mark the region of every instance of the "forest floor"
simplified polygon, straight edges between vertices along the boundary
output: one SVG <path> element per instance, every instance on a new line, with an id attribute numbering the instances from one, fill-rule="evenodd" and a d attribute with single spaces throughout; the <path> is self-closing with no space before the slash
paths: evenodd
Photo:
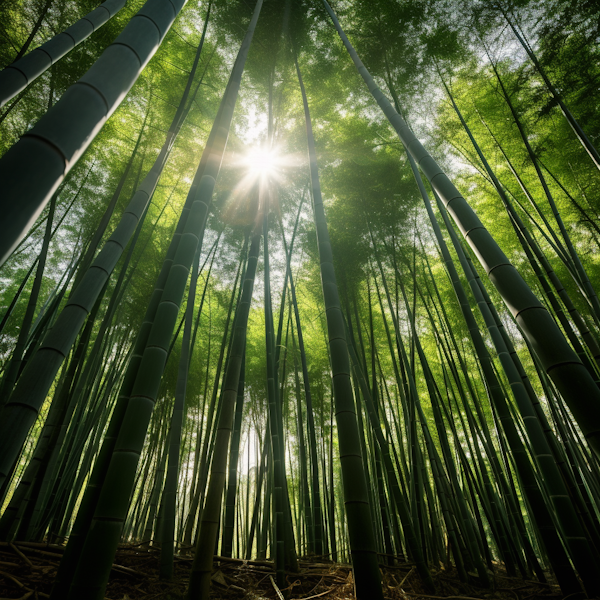
<path id="1" fill-rule="evenodd" d="M 287 574 L 287 587 L 280 590 L 275 585 L 272 563 L 264 561 L 243 561 L 235 559 L 221 559 L 215 563 L 211 600 L 317 600 L 354 600 L 354 595 L 351 568 L 347 565 L 328 562 L 299 561 L 300 573 Z M 448 600 L 556 600 L 563 598 L 557 586 L 509 577 L 498 567 L 493 579 L 493 588 L 489 589 L 461 583 L 453 569 L 440 568 L 433 572 L 436 589 L 435 595 L 427 594 L 413 565 L 408 562 L 398 562 L 393 566 L 382 566 L 385 600 L 441 599 Z M 128 545 L 120 547 L 113 568 L 105 600 L 182 600 L 191 567 L 191 557 L 177 555 L 175 563 L 175 576 L 169 583 L 158 579 L 159 555 L 157 549 Z M 25 543 L 8 544 L 0 542 L 0 600 L 36 600 L 48 597 L 63 550 L 63 546 Z"/>

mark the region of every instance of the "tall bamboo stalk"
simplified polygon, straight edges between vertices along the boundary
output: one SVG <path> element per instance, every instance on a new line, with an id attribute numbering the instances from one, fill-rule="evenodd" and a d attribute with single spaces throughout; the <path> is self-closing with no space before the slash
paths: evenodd
<path id="1" fill-rule="evenodd" d="M 0 430 L 4 427 L 11 432 L 0 441 L 0 485 L 6 476 L 8 467 L 15 458 L 41 407 L 63 360 L 67 356 L 92 308 L 104 289 L 111 274 L 146 210 L 157 186 L 186 114 L 187 102 L 202 44 L 202 39 L 196 55 L 195 64 L 160 152 L 153 165 L 134 194 L 125 210 L 117 227 L 90 266 L 81 277 L 80 283 L 72 292 L 67 303 L 50 332 L 44 337 L 42 345 L 29 362 L 23 374 L 34 373 L 35 377 L 25 376 L 15 388 L 10 400 L 3 409 Z"/>
<path id="2" fill-rule="evenodd" d="M 16 60 L 0 72 L 0 108 L 28 86 L 38 77 L 82 42 L 103 25 L 125 6 L 127 0 L 106 0 L 106 1 L 65 30 L 26 55 Z"/>
<path id="3" fill-rule="evenodd" d="M 369 494 L 360 449 L 360 442 L 350 372 L 350 363 L 343 319 L 333 264 L 333 259 L 320 187 L 315 144 L 307 98 L 297 60 L 296 69 L 302 95 L 306 125 L 313 205 L 323 292 L 326 311 L 329 350 L 331 360 L 332 380 L 338 435 L 338 439 L 345 507 L 357 599 L 362 600 L 383 598 L 374 534 L 371 523 L 371 510 L 369 504 Z"/>
<path id="4" fill-rule="evenodd" d="M 589 443 L 600 456 L 600 390 L 565 338 L 563 334 L 545 307 L 537 298 L 462 196 L 436 162 L 430 155 L 378 87 L 358 56 L 342 29 L 327 0 L 322 0 L 338 33 L 368 88 L 400 138 L 435 190 L 439 195 L 495 286 L 543 364 L 544 369 L 562 394 Z"/>
<path id="5" fill-rule="evenodd" d="M 0 174 L 4 187 L 1 206 L 4 216 L 0 225 L 0 266 L 6 260 L 16 246 L 25 236 L 58 186 L 92 141 L 109 117 L 120 104 L 160 45 L 187 0 L 149 0 L 131 20 L 122 32 L 81 79 L 67 90 L 51 110 L 0 159 Z"/>
<path id="6" fill-rule="evenodd" d="M 260 8 L 259 4 L 235 63 L 223 103 L 222 115 L 213 124 L 214 138 L 205 150 L 202 173 L 189 210 L 184 229 L 157 308 L 156 313 L 125 410 L 119 434 L 98 500 L 94 517 L 81 554 L 70 592 L 72 598 L 85 594 L 102 597 L 127 510 L 139 457 L 166 361 L 167 351 L 193 258 L 202 241 L 215 183 L 220 167 L 247 54 Z M 101 557 L 91 561 L 90 556 Z"/>
<path id="7" fill-rule="evenodd" d="M 232 429 L 241 368 L 244 352 L 248 319 L 260 247 L 261 227 L 253 233 L 241 295 L 236 313 L 231 350 L 223 385 L 223 401 L 214 443 L 214 453 L 204 508 L 200 525 L 187 595 L 188 600 L 208 600 L 209 594 L 214 550 L 220 522 L 222 498 L 227 474 L 227 453 Z M 254 27 L 262 4 L 259 0 L 249 31 Z"/>
<path id="8" fill-rule="evenodd" d="M 550 80 L 545 70 L 540 63 L 530 45 L 523 34 L 519 31 L 506 11 L 499 2 L 497 5 L 511 28 L 515 36 L 527 54 L 542 78 L 552 96 L 559 106 L 563 114 L 580 142 L 598 169 L 600 170 L 600 156 L 596 148 L 585 133 L 577 120 L 565 104 L 560 94 Z"/>
<path id="9" fill-rule="evenodd" d="M 38 300 L 45 268 L 50 242 L 52 235 L 52 227 L 56 204 L 56 196 L 53 196 L 51 202 L 46 224 L 46 228 L 41 250 L 38 258 L 35 278 L 30 292 L 24 317 L 19 330 L 19 334 L 14 350 L 4 374 L 0 388 L 0 406 L 4 405 L 10 396 L 21 369 L 23 358 Z"/>

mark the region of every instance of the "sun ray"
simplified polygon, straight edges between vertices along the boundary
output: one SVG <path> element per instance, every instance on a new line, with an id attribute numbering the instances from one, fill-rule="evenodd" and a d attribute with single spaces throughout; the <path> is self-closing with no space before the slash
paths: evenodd
<path id="1" fill-rule="evenodd" d="M 255 146 L 250 148 L 243 154 L 237 154 L 231 164 L 241 170 L 243 174 L 227 199 L 222 215 L 223 220 L 233 225 L 251 225 L 262 211 L 264 204 L 268 205 L 269 210 L 279 210 L 277 189 L 284 180 L 286 172 L 291 168 L 297 166 L 299 162 L 296 156 L 286 153 L 279 147 Z"/>
<path id="2" fill-rule="evenodd" d="M 258 148 L 248 153 L 244 160 L 250 173 L 258 177 L 267 177 L 276 175 L 280 161 L 277 154 L 274 151 L 263 148 Z"/>

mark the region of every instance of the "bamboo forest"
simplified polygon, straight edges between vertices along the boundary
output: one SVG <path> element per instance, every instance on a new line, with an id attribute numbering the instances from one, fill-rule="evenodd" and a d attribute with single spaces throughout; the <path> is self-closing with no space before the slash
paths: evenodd
<path id="1" fill-rule="evenodd" d="M 600 5 L 596 0 L 72 0 L 0 0 L 0 600 L 218 600 L 411 600 L 523 600 L 600 598 Z"/>

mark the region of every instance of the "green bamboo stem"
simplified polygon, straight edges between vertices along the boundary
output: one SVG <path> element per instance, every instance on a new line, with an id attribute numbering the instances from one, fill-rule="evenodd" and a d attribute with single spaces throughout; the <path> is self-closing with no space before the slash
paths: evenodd
<path id="1" fill-rule="evenodd" d="M 260 454 L 260 464 L 258 470 L 258 475 L 256 483 L 256 493 L 254 507 L 252 513 L 252 517 L 247 538 L 247 543 L 245 555 L 246 561 L 251 559 L 255 534 L 259 519 L 260 503 L 260 499 L 263 483 L 265 477 L 267 452 L 269 448 L 266 435 Z"/>
<path id="2" fill-rule="evenodd" d="M 46 335 L 41 346 L 22 373 L 36 373 L 36 377 L 23 377 L 3 410 L 2 427 L 10 428 L 12 434 L 2 440 L 2 454 L 0 460 L 0 484 L 6 475 L 8 462 L 13 460 L 37 415 L 62 362 L 73 344 L 91 309 L 104 287 L 145 212 L 155 190 L 182 122 L 174 120 L 155 163 L 132 198 L 115 230 L 80 281 L 50 332 Z M 181 103 L 185 105 L 185 92 Z"/>
<path id="3" fill-rule="evenodd" d="M 253 233 L 248 257 L 248 261 L 240 299 L 236 313 L 230 356 L 224 378 L 222 407 L 218 422 L 214 445 L 214 453 L 204 508 L 199 530 L 189 586 L 186 595 L 189 600 L 204 600 L 208 598 L 212 571 L 213 556 L 220 522 L 222 498 L 227 474 L 227 454 L 233 422 L 246 336 L 247 325 L 260 247 L 260 228 L 258 233 Z M 260 10 L 260 1 L 249 30 L 253 29 Z"/>
<path id="4" fill-rule="evenodd" d="M 4 105 L 27 87 L 38 77 L 82 42 L 103 25 L 125 6 L 127 0 L 106 0 L 102 4 L 62 32 L 31 52 L 16 60 L 0 72 L 0 108 Z"/>
<path id="5" fill-rule="evenodd" d="M 575 268 L 575 270 L 584 290 L 587 299 L 591 306 L 596 322 L 600 322 L 600 302 L 579 257 L 565 226 L 538 162 L 537 158 L 532 148 L 519 116 L 512 102 L 504 84 L 499 74 L 496 64 L 490 60 L 490 63 L 499 83 L 504 97 L 510 110 L 526 148 L 551 209 Z"/>
<path id="6" fill-rule="evenodd" d="M 312 397 L 303 333 L 297 299 L 294 279 L 291 270 L 291 247 L 288 253 L 286 247 L 287 259 L 290 266 L 289 271 L 290 292 L 294 314 L 303 379 L 304 395 L 306 406 L 307 428 L 309 447 L 311 482 L 311 502 L 312 510 L 311 521 L 312 529 L 310 537 L 314 544 L 313 552 L 318 556 L 323 555 L 323 518 L 322 514 L 316 438 L 313 408 Z"/>
<path id="7" fill-rule="evenodd" d="M 585 321 L 573 302 L 568 292 L 552 267 L 550 262 L 543 252 L 533 236 L 528 230 L 517 213 L 512 206 L 511 202 L 505 194 L 505 190 L 491 170 L 486 167 L 490 180 L 496 189 L 510 217 L 520 242 L 526 253 L 533 252 L 537 260 L 543 268 L 555 291 L 563 303 L 581 336 L 595 360 L 600 365 L 600 347 L 595 337 L 590 331 Z M 485 122 L 482 121 L 500 149 L 516 177 L 520 181 L 502 147 Z M 571 327 L 564 324 L 563 326 L 571 342 L 578 353 L 581 356 L 577 348 L 577 342 L 573 340 L 569 333 Z M 573 274 L 573 268 L 569 262 L 565 262 L 577 285 L 581 290 L 581 284 Z M 551 303 L 553 302 L 553 295 L 548 295 L 544 280 L 538 277 Z M 560 320 L 562 311 L 556 306 L 555 311 Z M 530 260 L 532 267 L 536 269 L 535 262 Z M 522 186 L 528 196 L 526 189 L 523 184 Z M 483 160 L 484 168 L 487 161 Z M 522 239 L 528 244 L 523 245 Z M 558 252 L 559 257 L 562 257 L 562 253 Z"/>
<path id="8" fill-rule="evenodd" d="M 267 365 L 267 390 L 269 427 L 273 460 L 273 484 L 274 515 L 272 524 L 274 537 L 272 551 L 274 557 L 277 585 L 285 588 L 285 550 L 286 540 L 284 518 L 284 479 L 282 447 L 283 424 L 281 420 L 281 412 L 278 405 L 280 401 L 275 380 L 274 349 L 274 335 L 272 323 L 268 242 L 268 202 L 266 198 L 268 192 L 264 187 L 268 183 L 260 180 L 261 194 L 262 198 L 260 203 L 264 212 L 263 223 L 264 250 L 263 255 L 264 281 L 264 292 L 265 334 Z"/>
<path id="9" fill-rule="evenodd" d="M 470 431 L 475 443 L 471 444 L 468 435 L 466 438 L 472 455 L 477 457 L 480 476 L 483 481 L 483 488 L 487 495 L 487 505 L 493 516 L 493 521 L 488 517 L 491 527 L 498 539 L 500 549 L 504 553 L 507 572 L 514 575 L 514 567 L 511 556 L 512 551 L 510 547 L 512 541 L 510 537 L 506 535 L 506 528 L 504 524 L 506 518 L 503 507 L 499 503 L 496 493 L 492 487 L 477 438 L 480 431 L 476 425 L 465 394 L 455 363 L 450 346 L 450 341 L 444 338 L 448 335 L 451 339 L 466 381 L 470 386 L 470 381 L 452 331 L 448 326 L 448 318 L 430 268 L 429 272 L 436 294 L 438 302 L 433 304 L 438 316 L 437 322 L 446 323 L 446 327 L 442 329 L 443 338 L 438 330 L 435 317 L 431 313 L 423 298 L 423 302 L 429 315 L 431 324 L 440 342 L 439 349 L 443 354 L 451 371 L 466 413 Z M 491 465 L 503 493 L 507 488 L 504 478 L 504 473 L 494 468 L 494 461 Z M 487 452 L 496 452 L 484 436 L 483 444 Z M 525 572 L 517 552 L 515 557 L 523 574 Z M 447 415 L 447 420 L 451 427 L 455 430 L 452 419 Z M 453 390 L 448 386 L 448 394 L 455 397 Z M 460 409 L 457 409 L 459 416 L 462 424 L 463 420 Z M 440 404 L 447 414 L 445 406 L 442 401 Z M 467 432 L 467 428 L 463 422 L 463 431 Z M 443 315 L 439 314 L 438 305 L 441 309 Z M 447 378 L 446 368 L 443 377 Z M 456 445 L 460 445 L 457 437 Z M 458 404 L 455 398 L 455 403 L 458 408 Z M 542 572 L 540 568 L 536 573 Z"/>
<path id="10" fill-rule="evenodd" d="M 241 284 L 238 290 L 238 282 L 243 281 L 243 276 L 246 263 L 248 244 L 248 237 L 246 234 L 244 241 L 232 292 L 230 298 L 225 325 L 215 372 L 214 382 L 208 412 L 202 448 L 197 466 L 197 482 L 188 513 L 183 540 L 185 545 L 191 543 L 193 531 L 200 517 L 202 502 L 204 496 L 208 474 L 208 467 L 210 460 L 209 454 L 214 434 L 213 422 L 217 420 L 222 398 L 222 390 L 219 396 L 219 383 L 223 369 L 226 351 L 230 351 L 232 339 L 228 334 L 235 306 L 241 292 Z M 207 366 L 207 378 L 205 395 L 208 389 L 208 363 Z M 225 370 L 227 364 L 225 360 Z"/>
<path id="11" fill-rule="evenodd" d="M 477 281 L 481 292 L 488 306 L 491 315 L 495 322 L 497 330 L 501 335 L 505 347 L 504 351 L 499 350 L 501 356 L 510 355 L 514 368 L 509 364 L 513 384 L 515 384 L 517 373 L 535 409 L 535 413 L 543 429 L 548 443 L 556 460 L 560 459 L 562 453 L 548 424 L 543 410 L 515 350 L 489 297 L 472 264 L 471 272 Z M 534 243 L 510 203 L 495 175 L 472 134 L 456 104 L 452 95 L 446 86 L 447 92 L 455 110 L 477 153 L 508 211 L 524 249 L 528 251 L 527 245 L 534 249 Z M 550 291 L 533 258 L 529 259 L 542 284 L 546 286 L 545 290 L 569 338 L 582 361 L 596 381 L 597 376 L 578 340 L 572 333 L 571 328 Z M 581 333 L 587 341 L 591 351 L 599 349 L 586 327 Z M 542 252 L 537 248 L 537 255 L 549 274 L 553 274 Z M 568 473 L 561 469 L 561 473 L 570 487 L 575 487 Z M 523 397 L 523 389 L 519 387 L 520 396 Z M 558 290 L 562 287 L 554 283 Z M 573 306 L 569 305 L 578 315 Z"/>
<path id="12" fill-rule="evenodd" d="M 307 99 L 298 65 L 296 60 L 296 69 L 302 95 L 306 124 L 313 204 L 323 291 L 325 303 L 336 417 L 338 432 L 338 440 L 346 514 L 357 598 L 377 600 L 383 597 L 371 519 L 367 484 L 360 454 L 360 447 L 350 372 L 348 350 L 333 263 L 333 259 L 319 182 L 315 145 Z"/>
<path id="13" fill-rule="evenodd" d="M 544 482 L 549 489 L 551 502 L 561 525 L 561 530 L 573 561 L 587 588 L 592 589 L 596 586 L 593 564 L 587 542 L 566 490 L 554 458 L 521 378 L 478 285 L 474 279 L 465 257 L 445 213 L 441 212 L 464 270 L 493 342 L 498 352 L 501 363 L 510 383 L 512 391 L 526 425 L 537 463 L 544 473 Z M 511 444 L 515 458 L 519 452 L 515 453 L 517 439 L 512 431 L 514 427 L 512 419 L 507 413 L 501 420 Z M 523 460 L 521 465 L 517 465 L 521 476 L 521 482 L 532 481 L 527 464 Z M 560 558 L 560 549 L 552 544 L 549 546 L 546 538 L 546 545 L 549 552 L 559 551 L 551 556 Z M 534 511 L 538 522 L 544 517 L 536 500 Z M 555 571 L 560 563 L 553 559 Z M 496 409 L 500 410 L 500 405 L 496 404 Z M 544 525 L 540 525 L 540 530 L 544 529 Z"/>
<path id="14" fill-rule="evenodd" d="M 78 268 L 78 271 L 74 281 L 73 289 L 76 289 L 91 264 L 112 217 L 117 203 L 137 155 L 141 141 L 146 130 L 146 126 L 150 110 L 149 102 L 136 142 L 125 167 L 98 225 L 96 228 Z M 142 156 L 142 164 L 137 176 L 136 182 L 133 188 L 135 190 L 138 188 L 139 178 L 145 155 L 145 152 Z"/>
<path id="15" fill-rule="evenodd" d="M 524 237 L 540 263 L 544 268 L 556 291 L 565 304 L 581 334 L 595 356 L 598 352 L 598 345 L 591 336 L 580 314 L 574 306 L 567 292 L 552 268 L 549 261 L 539 247 L 532 235 L 527 229 L 512 205 L 505 192 L 505 188 L 500 183 L 480 149 L 455 102 L 454 98 L 442 78 L 445 87 L 454 109 L 478 155 L 484 167 L 490 182 L 496 190 L 510 216 L 514 226 L 518 225 L 520 232 L 516 235 Z M 558 239 L 554 236 L 556 244 L 551 241 L 543 230 L 528 212 L 518 203 L 520 207 L 543 235 L 570 272 L 579 288 L 584 292 L 581 283 L 576 276 L 574 264 L 568 258 L 568 254 Z M 534 200 L 529 191 L 519 176 L 500 143 L 480 114 L 480 119 L 497 145 L 524 193 L 543 219 L 548 229 L 553 232 Z M 523 246 L 525 251 L 530 251 Z"/>
<path id="16" fill-rule="evenodd" d="M 100 348 L 108 346 L 106 335 L 114 317 L 123 294 L 128 285 L 135 270 L 135 266 L 128 272 L 128 267 L 132 257 L 147 214 L 147 208 L 138 225 L 110 299 L 109 303 L 92 348 L 86 360 L 85 366 L 71 395 L 69 411 L 69 415 L 73 413 L 76 404 L 79 410 L 86 406 L 88 397 L 94 397 L 94 393 L 89 384 L 89 380 L 99 371 L 103 356 L 106 352 Z M 55 464 L 59 459 L 55 446 L 46 475 L 44 484 L 47 488 L 56 470 Z M 36 508 L 39 517 L 34 516 L 33 521 L 39 529 L 41 523 L 42 499 L 46 498 L 43 487 Z M 63 425 L 56 446 L 60 447 L 64 438 L 67 434 L 66 429 L 70 416 L 66 416 L 63 420 Z M 156 222 L 157 224 L 169 201 L 166 202 Z M 81 434 L 83 429 L 79 426 L 74 430 Z M 68 435 L 74 435 L 74 431 L 70 430 Z M 89 429 L 85 426 L 83 430 L 88 433 Z M 93 319 L 87 323 L 93 326 Z M 94 379 L 97 383 L 99 378 Z"/>
<path id="17" fill-rule="evenodd" d="M 187 383 L 190 361 L 192 330 L 197 283 L 199 271 L 200 249 L 197 249 L 189 286 L 185 317 L 185 322 L 178 371 L 173 410 L 171 418 L 170 433 L 168 451 L 168 463 L 164 489 L 162 497 L 162 512 L 161 527 L 159 531 L 161 552 L 159 578 L 169 580 L 173 577 L 174 544 L 177 492 L 179 476 L 179 464 L 181 440 L 184 417 Z"/>
<path id="18" fill-rule="evenodd" d="M 157 309 L 156 314 L 124 414 L 121 427 L 95 511 L 95 515 L 80 557 L 78 566 L 70 592 L 70 597 L 76 597 L 82 593 L 102 597 L 127 510 L 130 494 L 135 478 L 135 471 L 166 360 L 167 350 L 194 254 L 201 243 L 216 178 L 219 171 L 247 53 L 252 35 L 254 19 L 235 63 L 224 101 L 222 114 L 212 127 L 216 134 L 204 153 L 206 157 L 199 182 L 185 224 Z M 102 560 L 91 561 L 86 558 L 88 554 L 98 555 L 97 549 L 100 545 L 105 550 L 100 553 Z M 118 477 L 118 487 L 114 482 L 114 477 Z"/>
<path id="19" fill-rule="evenodd" d="M 31 227 L 58 186 L 129 91 L 148 62 L 156 52 L 175 19 L 185 4 L 185 0 L 149 0 L 130 21 L 123 31 L 81 79 L 69 88 L 61 98 L 31 130 L 1 158 L 0 165 L 0 177 L 5 184 L 2 205 L 5 217 L 0 225 L 0 265 L 4 262 Z"/>
<path id="20" fill-rule="evenodd" d="M 451 484 L 455 491 L 455 496 L 458 504 L 467 543 L 479 577 L 482 584 L 487 586 L 491 585 L 488 574 L 477 548 L 477 542 L 472 522 L 472 517 L 467 508 L 464 496 L 458 481 L 458 476 L 451 452 L 442 418 L 439 409 L 439 400 L 440 394 L 434 379 L 415 327 L 415 317 L 409 319 L 412 324 L 413 337 L 425 377 L 434 414 L 434 418 L 438 432 L 438 437 L 446 464 Z M 411 316 L 412 310 L 409 305 L 404 286 L 402 282 L 402 276 L 398 272 L 397 277 L 409 317 Z"/>
<path id="21" fill-rule="evenodd" d="M 412 156 L 442 199 L 446 209 L 450 212 L 490 278 L 540 358 L 545 369 L 566 400 L 577 422 L 596 453 L 600 455 L 600 390 L 565 338 L 547 310 L 536 297 L 462 196 L 422 145 L 377 86 L 343 32 L 335 15 L 325 0 L 323 1 L 342 40 L 367 86 Z"/>
<path id="22" fill-rule="evenodd" d="M 551 82 L 528 42 L 524 39 L 524 35 L 520 33 L 506 11 L 498 3 L 498 7 L 502 13 L 517 39 L 527 53 L 532 62 L 539 73 L 555 101 L 556 101 L 576 136 L 598 169 L 600 170 L 600 155 L 579 124 L 577 120 L 567 107 L 559 93 Z"/>
<path id="23" fill-rule="evenodd" d="M 0 390 L 0 406 L 4 405 L 10 397 L 15 383 L 20 372 L 26 345 L 38 301 L 50 243 L 52 235 L 52 226 L 56 204 L 56 196 L 53 196 L 50 203 L 50 209 L 47 219 L 45 233 L 40 253 L 37 260 L 37 266 L 35 278 L 30 292 L 24 317 L 20 327 L 16 345 L 2 379 Z"/>
<path id="24" fill-rule="evenodd" d="M 423 472 L 424 463 L 420 454 L 420 450 L 416 427 L 417 417 L 421 411 L 419 397 L 414 377 L 414 367 L 411 363 L 401 339 L 399 329 L 395 320 L 396 341 L 401 361 L 404 365 L 407 379 L 409 384 L 409 398 L 412 409 L 409 416 L 411 431 L 411 449 L 416 481 L 411 492 L 412 498 L 413 522 L 419 522 L 421 530 L 421 547 L 426 547 L 425 539 L 430 537 L 426 518 L 424 512 L 423 494 L 426 477 Z M 439 461 L 436 450 L 432 442 L 427 423 L 420 416 L 421 426 L 434 475 L 434 480 L 442 507 L 442 511 L 447 528 L 448 535 L 452 543 L 456 566 L 462 581 L 468 581 L 467 569 L 462 558 L 467 553 L 461 551 L 462 544 L 455 525 L 454 510 L 447 491 L 447 486 L 442 477 L 442 472 L 437 465 Z M 390 310 L 392 312 L 392 303 L 388 285 L 379 256 L 375 253 L 376 259 Z"/>
<path id="25" fill-rule="evenodd" d="M 235 525 L 235 514 L 236 500 L 239 508 L 238 481 L 238 467 L 243 409 L 244 403 L 245 361 L 245 355 L 244 355 L 240 372 L 233 427 L 229 450 L 229 462 L 227 486 L 225 500 L 225 509 L 223 519 L 222 547 L 221 556 L 231 557 L 233 553 L 233 537 Z"/>
<path id="26" fill-rule="evenodd" d="M 525 421 L 532 436 L 531 428 L 536 416 L 547 444 L 544 444 L 539 427 L 533 435 L 538 442 L 539 452 L 545 457 L 549 455 L 559 462 L 553 467 L 547 465 L 545 475 L 546 481 L 561 481 L 563 477 L 571 489 L 576 487 L 569 473 L 563 467 L 559 478 L 557 471 L 552 474 L 547 469 L 556 471 L 556 467 L 562 464 L 562 452 L 547 421 L 543 410 L 515 350 L 489 297 L 472 264 L 471 273 L 478 283 L 481 292 L 495 323 L 495 331 L 500 333 L 502 340 L 492 333 L 492 337 L 501 358 L 504 357 L 505 369 L 522 411 L 526 409 L 531 418 Z M 517 234 L 528 235 L 517 214 L 513 211 L 509 201 L 473 136 L 447 87 L 446 89 L 454 108 L 477 153 L 513 220 Z M 595 373 L 582 349 L 577 352 L 596 380 Z M 578 340 L 571 333 L 570 338 L 576 350 L 580 348 Z M 571 520 L 577 530 L 576 519 L 571 506 Z M 591 555 L 590 548 L 583 548 L 582 556 Z M 566 487 L 558 491 L 559 496 L 566 496 Z M 594 566 L 587 567 L 589 582 Z M 570 323 L 563 323 L 565 330 L 570 333 Z M 563 516 L 569 512 L 563 509 L 557 512 Z M 545 258 L 538 249 L 538 256 L 545 262 Z M 519 376 L 523 386 L 517 385 Z M 526 244 L 522 241 L 523 248 L 527 249 Z M 541 282 L 546 281 L 537 274 Z M 531 238 L 527 239 L 532 248 Z M 529 395 L 530 405 L 525 394 Z M 575 535 L 576 540 L 583 536 Z M 535 261 L 530 259 L 534 268 Z M 534 418 L 531 408 L 535 410 Z M 510 362 L 507 355 L 513 360 Z M 576 502 L 579 498 L 573 497 Z M 557 315 L 562 315 L 562 310 Z"/>
<path id="27" fill-rule="evenodd" d="M 396 509 L 400 515 L 405 538 L 411 558 L 415 561 L 418 570 L 424 583 L 431 590 L 435 589 L 431 575 L 425 562 L 421 548 L 416 538 L 411 517 L 409 513 L 407 503 L 400 489 L 391 459 L 389 448 L 390 443 L 384 437 L 373 399 L 353 346 L 350 342 L 348 346 L 349 352 L 365 403 L 371 426 L 375 436 L 392 492 Z"/>
<path id="28" fill-rule="evenodd" d="M 505 398 L 492 367 L 491 361 L 476 323 L 474 319 L 465 293 L 432 211 L 430 203 L 412 156 L 408 154 L 409 160 L 427 210 L 450 277 L 481 364 L 484 371 L 493 404 L 502 414 L 501 420 L 511 442 L 511 446 L 521 477 L 523 488 L 535 509 L 535 516 L 541 523 L 540 530 L 544 536 L 546 544 L 553 557 L 552 563 L 564 590 L 577 590 L 578 586 L 554 528 L 548 511 L 532 476 L 531 466 L 511 418 L 506 411 L 507 406 Z M 450 227 L 446 213 L 442 211 L 447 227 Z M 482 310 L 487 310 L 487 304 L 478 303 Z M 462 250 L 459 245 L 456 249 L 461 258 Z M 477 297 L 478 288 L 473 290 Z M 465 265 L 465 272 L 469 275 Z"/>

